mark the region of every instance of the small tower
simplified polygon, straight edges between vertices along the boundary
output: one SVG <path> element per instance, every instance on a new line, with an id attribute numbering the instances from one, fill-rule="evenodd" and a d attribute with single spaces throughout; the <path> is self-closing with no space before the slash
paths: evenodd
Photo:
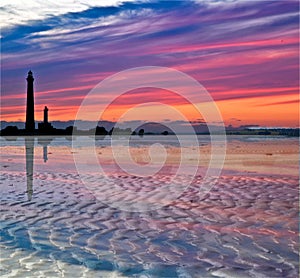
<path id="1" fill-rule="evenodd" d="M 45 125 L 48 124 L 48 110 L 47 106 L 45 106 L 44 111 L 44 123 Z"/>
<path id="2" fill-rule="evenodd" d="M 50 134 L 52 133 L 54 128 L 53 127 L 48 121 L 48 112 L 49 110 L 46 105 L 43 110 L 44 116 L 43 122 L 39 123 L 38 124 L 38 128 L 39 134 Z"/>
<path id="3" fill-rule="evenodd" d="M 32 73 L 32 71 L 30 70 L 26 79 L 27 81 L 27 98 L 26 117 L 26 122 L 25 127 L 26 131 L 30 132 L 34 132 L 35 128 L 34 111 L 34 90 L 33 85 L 34 79 Z"/>

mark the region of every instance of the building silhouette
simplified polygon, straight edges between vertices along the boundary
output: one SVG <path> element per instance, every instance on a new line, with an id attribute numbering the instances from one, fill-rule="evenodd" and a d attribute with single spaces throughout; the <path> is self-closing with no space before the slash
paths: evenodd
<path id="1" fill-rule="evenodd" d="M 26 131 L 31 133 L 35 131 L 34 109 L 34 89 L 33 85 L 34 79 L 32 73 L 32 71 L 30 70 L 26 79 L 27 81 L 27 97 L 26 116 L 26 120 L 25 127 Z"/>
<path id="2" fill-rule="evenodd" d="M 48 110 L 47 106 L 45 106 L 44 111 L 44 124 L 47 124 L 48 122 L 48 112 L 49 108 Z"/>
<path id="3" fill-rule="evenodd" d="M 44 108 L 44 118 L 43 122 L 38 124 L 38 126 L 39 132 L 44 134 L 53 131 L 54 128 L 53 127 L 48 121 L 48 112 L 49 110 L 46 105 Z"/>

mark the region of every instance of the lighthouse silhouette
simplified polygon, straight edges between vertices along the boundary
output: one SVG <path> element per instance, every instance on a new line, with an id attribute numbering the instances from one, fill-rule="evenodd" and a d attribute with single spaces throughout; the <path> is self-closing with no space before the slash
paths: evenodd
<path id="1" fill-rule="evenodd" d="M 27 81 L 27 99 L 26 118 L 26 122 L 25 127 L 26 131 L 30 132 L 34 132 L 35 130 L 34 110 L 34 90 L 33 85 L 34 79 L 32 73 L 32 71 L 30 70 L 26 79 Z"/>

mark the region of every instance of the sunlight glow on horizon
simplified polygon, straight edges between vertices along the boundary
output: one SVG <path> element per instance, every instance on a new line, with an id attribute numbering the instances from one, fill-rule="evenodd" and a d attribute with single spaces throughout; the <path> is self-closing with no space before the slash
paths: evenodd
<path id="1" fill-rule="evenodd" d="M 299 127 L 299 37 L 298 2 L 293 0 L 279 1 L 219 1 L 214 6 L 208 1 L 177 1 L 171 2 L 157 1 L 122 1 L 112 0 L 105 4 L 92 0 L 81 0 L 73 7 L 70 0 L 55 4 L 35 0 L 36 7 L 40 7 L 40 14 L 19 5 L 22 1 L 17 1 L 2 11 L 4 17 L 11 20 L 2 29 L 1 83 L 1 121 L 25 121 L 26 87 L 26 73 L 32 68 L 35 80 L 35 121 L 42 121 L 44 105 L 49 107 L 49 121 L 63 121 L 74 120 L 78 109 L 83 99 L 99 82 L 113 74 L 129 68 L 148 66 L 162 66 L 176 69 L 191 76 L 206 88 L 218 106 L 226 125 L 251 125 Z M 193 109 L 179 99 L 158 90 L 142 90 L 131 95 L 126 95 L 106 111 L 105 120 L 114 121 L 118 115 L 135 104 L 156 101 L 162 101 L 185 112 L 191 121 L 200 118 Z M 157 106 L 139 108 L 132 116 L 132 120 L 162 121 L 166 117 Z M 106 100 L 110 97 L 108 93 L 94 100 L 101 110 L 101 98 Z M 84 120 L 90 120 L 88 116 Z M 15 13 L 11 14 L 13 8 Z"/>

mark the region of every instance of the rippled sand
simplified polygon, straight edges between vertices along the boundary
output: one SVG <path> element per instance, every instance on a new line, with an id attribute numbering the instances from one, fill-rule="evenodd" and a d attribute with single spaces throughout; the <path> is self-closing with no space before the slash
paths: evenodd
<path id="1" fill-rule="evenodd" d="M 235 167 L 227 167 L 212 190 L 206 194 L 199 194 L 202 178 L 200 170 L 193 182 L 178 199 L 156 210 L 144 212 L 128 212 L 117 209 L 104 202 L 100 202 L 90 190 L 82 184 L 69 159 L 70 148 L 49 147 L 49 163 L 43 164 L 37 163 L 33 176 L 32 188 L 26 185 L 25 165 L 19 156 L 21 149 L 24 156 L 24 147 L 19 149 L 13 147 L 9 157 L 2 158 L 0 183 L 1 189 L 1 276 L 6 277 L 299 277 L 299 236 L 298 232 L 299 194 L 299 181 L 297 175 L 289 174 L 284 170 L 275 174 L 264 170 L 271 169 L 269 164 L 260 158 L 259 164 L 268 166 L 264 168 L 259 166 L 250 172 L 245 172 L 243 168 L 246 164 L 240 163 L 242 171 L 233 171 Z M 161 185 L 158 181 L 164 182 L 170 179 L 168 171 L 155 177 L 141 178 L 112 172 L 110 176 L 120 188 L 115 197 L 121 199 L 130 191 L 129 197 L 142 195 Z M 103 176 L 97 193 L 109 197 L 111 180 Z M 293 150 L 289 155 L 287 146 L 281 154 L 283 160 L 290 161 L 293 171 L 296 169 Z M 272 149 L 273 155 L 265 155 L 265 149 L 258 147 L 258 158 L 262 155 L 269 158 L 276 154 L 276 147 Z M 244 163 L 253 153 L 243 159 L 239 156 L 245 149 L 242 144 L 236 154 Z M 51 161 L 51 154 L 60 154 L 61 160 Z M 232 155 L 227 162 L 229 166 L 238 161 Z M 189 179 L 182 175 L 179 182 L 183 183 Z M 274 159 L 272 165 L 279 165 L 283 162 Z M 230 164 L 230 159 L 236 162 Z M 161 196 L 162 203 L 165 196 Z M 15 156 L 11 155 L 15 150 Z"/>

